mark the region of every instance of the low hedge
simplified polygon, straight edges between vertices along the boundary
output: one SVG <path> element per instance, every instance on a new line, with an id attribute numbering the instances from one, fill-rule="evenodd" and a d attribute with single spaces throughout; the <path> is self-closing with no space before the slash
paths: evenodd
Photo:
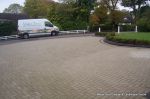
<path id="1" fill-rule="evenodd" d="M 0 22 L 0 36 L 7 36 L 15 34 L 17 30 L 17 24 L 15 22 L 9 21 L 5 21 L 7 22 Z"/>
<path id="2" fill-rule="evenodd" d="M 120 27 L 120 31 L 135 31 L 135 25 L 121 25 Z"/>
<path id="3" fill-rule="evenodd" d="M 96 31 L 95 36 L 99 36 L 104 37 L 108 35 L 115 35 L 115 32 L 97 32 Z"/>
<path id="4" fill-rule="evenodd" d="M 99 29 L 100 26 L 102 32 L 109 32 L 113 31 L 113 27 L 112 25 L 99 25 L 101 26 L 98 25 L 96 26 L 90 26 L 89 29 L 91 32 L 97 32 Z M 115 30 L 114 31 L 117 31 L 117 27 L 115 25 Z"/>
<path id="5" fill-rule="evenodd" d="M 137 45 L 150 45 L 150 41 L 146 40 L 132 39 L 128 39 L 120 38 L 114 35 L 109 35 L 109 33 L 106 37 L 107 40 L 112 41 L 118 43 L 130 44 Z"/>

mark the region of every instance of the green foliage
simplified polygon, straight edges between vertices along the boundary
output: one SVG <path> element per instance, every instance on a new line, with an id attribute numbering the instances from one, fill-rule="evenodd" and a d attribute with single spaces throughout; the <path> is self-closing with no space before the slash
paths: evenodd
<path id="1" fill-rule="evenodd" d="M 149 18 L 142 18 L 138 20 L 139 31 L 144 32 L 149 32 L 150 30 L 150 22 Z"/>
<path id="2" fill-rule="evenodd" d="M 0 36 L 5 36 L 12 35 L 17 31 L 17 27 L 16 23 L 9 21 L 5 21 L 7 22 L 0 22 Z"/>
<path id="3" fill-rule="evenodd" d="M 120 31 L 123 31 L 121 32 L 126 31 L 135 31 L 135 25 L 124 25 L 120 26 Z"/>
<path id="4" fill-rule="evenodd" d="M 94 5 L 94 1 L 96 0 L 60 0 L 61 2 L 62 3 L 58 3 L 47 0 L 26 0 L 24 10 L 31 18 L 47 18 L 53 23 L 58 26 L 61 30 L 74 29 L 86 29 L 88 24 L 89 24 L 89 19 L 90 11 L 93 7 Z M 49 2 L 46 2 L 47 1 Z"/>
<path id="5" fill-rule="evenodd" d="M 150 30 L 150 19 L 149 21 L 150 15 L 150 7 L 148 6 L 144 6 L 143 8 L 142 6 L 140 13 L 141 11 L 140 16 L 140 17 L 138 21 L 137 22 L 137 23 L 139 27 L 139 31 L 145 32 L 149 32 Z"/>
<path id="6" fill-rule="evenodd" d="M 43 0 L 26 0 L 24 10 L 27 14 L 29 14 L 31 18 L 47 18 L 56 25 L 62 30 L 73 29 L 81 29 L 86 27 L 90 25 L 90 30 L 98 30 L 99 26 L 100 26 L 102 31 L 115 31 L 115 29 L 119 23 L 123 23 L 125 21 L 123 20 L 125 16 L 130 16 L 125 12 L 117 10 L 117 6 L 116 4 L 120 1 L 118 0 L 101 0 L 100 4 L 97 4 L 100 6 L 95 9 L 93 14 L 90 17 L 90 12 L 93 8 L 95 4 L 95 0 L 61 0 L 62 3 L 56 3 L 51 1 Z M 150 11 L 146 11 L 148 13 L 146 14 L 145 15 L 145 10 L 141 10 L 141 16 L 138 22 L 139 27 L 140 31 L 146 30 L 144 31 L 149 31 L 149 22 L 148 18 L 150 17 L 142 17 L 144 16 L 148 16 L 150 15 Z M 130 7 L 143 4 L 146 0 L 138 1 L 140 0 L 122 0 L 122 5 Z M 132 29 L 128 26 L 124 26 L 123 29 L 128 30 Z M 100 24 L 105 24 L 105 26 L 101 26 Z M 109 15 L 108 12 L 108 8 L 109 10 Z M 136 10 L 138 9 L 133 9 Z"/>
<path id="7" fill-rule="evenodd" d="M 86 29 L 87 27 L 86 28 L 87 24 L 86 22 L 82 22 L 74 21 L 75 22 L 71 21 L 67 21 L 63 23 L 61 23 L 61 29 L 64 30 L 68 30 L 81 29 Z"/>
<path id="8" fill-rule="evenodd" d="M 102 0 L 98 6 L 95 10 L 96 11 L 92 14 L 94 15 L 91 15 L 90 21 L 91 29 L 89 30 L 93 31 L 97 30 L 98 31 L 99 26 L 103 32 L 115 31 L 115 29 L 119 23 L 123 22 L 123 20 L 126 15 L 126 13 L 112 8 L 108 8 L 113 4 L 116 9 L 116 6 L 114 5 L 115 1 L 116 3 L 119 2 L 115 0 L 114 2 L 108 3 L 109 0 Z M 109 10 L 109 14 L 108 12 Z"/>
<path id="9" fill-rule="evenodd" d="M 97 7 L 92 15 L 91 14 L 90 21 L 91 26 L 92 25 L 96 25 L 103 24 L 107 21 L 108 17 L 107 13 L 108 11 L 107 7 L 102 4 L 100 4 L 99 7 Z"/>
<path id="10" fill-rule="evenodd" d="M 141 7 L 140 12 L 139 18 L 140 16 L 140 18 L 145 17 L 150 17 L 150 6 L 148 5 Z"/>
<path id="11" fill-rule="evenodd" d="M 35 18 L 46 17 L 47 13 L 48 7 L 49 2 L 46 0 L 26 0 L 24 8 L 24 12 L 28 14 L 31 18 Z"/>
<path id="12" fill-rule="evenodd" d="M 83 23 L 86 27 L 86 25 L 87 21 L 86 23 L 85 18 L 83 21 L 82 18 L 79 16 L 81 16 L 80 14 L 80 10 L 79 8 L 74 6 L 74 5 L 63 4 L 59 4 L 59 6 L 58 4 L 55 10 L 55 20 L 53 20 L 55 24 L 56 23 L 59 24 L 61 30 L 68 30 L 82 28 Z"/>
<path id="13" fill-rule="evenodd" d="M 99 17 L 95 14 L 94 14 L 90 16 L 90 25 L 92 26 L 96 26 L 100 24 L 100 21 Z"/>
<path id="14" fill-rule="evenodd" d="M 101 31 L 105 31 L 109 32 L 113 30 L 113 26 L 111 25 L 102 25 L 100 26 L 101 30 Z"/>
<path id="15" fill-rule="evenodd" d="M 79 12 L 77 13 L 78 17 L 77 20 L 81 20 L 86 22 L 89 23 L 90 13 L 91 10 L 95 8 L 94 7 L 95 0 L 76 0 L 76 5 L 75 5 L 78 9 Z"/>
<path id="16" fill-rule="evenodd" d="M 109 32 L 107 31 L 115 31 L 115 28 L 116 30 L 118 24 L 121 23 L 125 22 L 124 21 L 124 17 L 128 16 L 127 15 L 127 13 L 122 11 L 117 10 L 117 5 L 115 4 L 117 4 L 119 0 L 101 0 L 101 1 L 98 5 L 98 6 L 95 10 L 95 11 L 91 17 L 90 20 L 90 24 L 92 28 L 92 31 L 96 29 L 98 30 L 97 26 L 98 27 L 101 27 L 101 29 L 103 32 L 105 31 Z M 102 26 L 100 24 L 106 24 Z"/>
<path id="17" fill-rule="evenodd" d="M 51 21 L 55 23 L 57 19 L 58 20 L 60 19 L 57 17 L 56 10 L 57 4 L 55 3 L 51 3 L 48 5 L 47 14 L 47 18 Z"/>
<path id="18" fill-rule="evenodd" d="M 112 22 L 113 20 L 115 24 L 113 25 L 118 25 L 119 23 L 123 23 L 124 19 L 124 18 L 126 15 L 126 13 L 122 11 L 116 10 L 112 12 L 111 11 L 110 15 Z"/>

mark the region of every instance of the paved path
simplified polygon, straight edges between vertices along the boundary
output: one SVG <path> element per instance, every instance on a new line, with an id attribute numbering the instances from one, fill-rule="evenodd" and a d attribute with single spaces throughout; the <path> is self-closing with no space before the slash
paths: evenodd
<path id="1" fill-rule="evenodd" d="M 88 36 L 86 37 L 75 37 L 67 38 L 51 39 L 47 39 L 35 40 L 26 42 L 14 43 L 0 45 L 0 99 L 150 99 L 150 49 L 144 48 L 138 48 L 120 47 L 107 44 L 100 41 L 103 38 Z"/>

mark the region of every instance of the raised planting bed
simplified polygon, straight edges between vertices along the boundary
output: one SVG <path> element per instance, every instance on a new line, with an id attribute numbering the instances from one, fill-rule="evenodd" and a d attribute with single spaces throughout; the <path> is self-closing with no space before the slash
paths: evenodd
<path id="1" fill-rule="evenodd" d="M 131 45 L 136 46 L 137 45 L 138 46 L 147 47 L 145 46 L 150 46 L 150 33 L 144 33 L 140 32 L 138 33 L 134 33 L 130 32 L 132 33 L 122 33 L 114 35 L 109 35 L 109 33 L 106 37 L 107 42 L 108 41 L 115 42 L 112 44 L 116 43 L 116 45 L 128 45 L 133 46 Z"/>

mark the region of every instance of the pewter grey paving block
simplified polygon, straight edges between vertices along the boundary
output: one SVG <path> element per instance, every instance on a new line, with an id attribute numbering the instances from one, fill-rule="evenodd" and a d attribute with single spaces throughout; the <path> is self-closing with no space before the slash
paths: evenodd
<path id="1" fill-rule="evenodd" d="M 67 38 L 47 39 L 35 40 L 5 44 L 0 45 L 0 99 L 149 99 L 148 93 L 150 92 L 150 49 L 146 48 L 126 47 L 121 47 L 107 44 L 102 42 L 102 38 L 91 36 L 87 36 L 85 37 L 73 37 Z"/>

